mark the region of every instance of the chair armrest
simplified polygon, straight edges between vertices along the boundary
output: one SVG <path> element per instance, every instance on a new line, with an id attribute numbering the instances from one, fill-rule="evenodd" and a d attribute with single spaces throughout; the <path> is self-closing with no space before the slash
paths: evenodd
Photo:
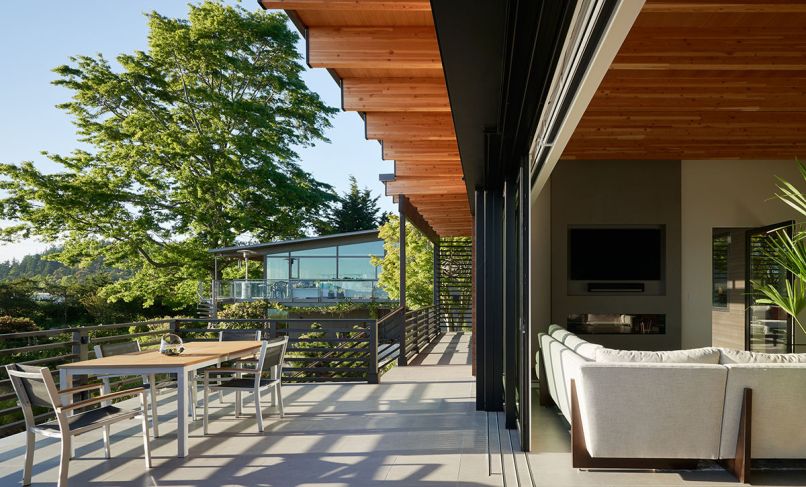
<path id="1" fill-rule="evenodd" d="M 205 369 L 204 372 L 205 377 L 208 377 L 213 374 L 226 374 L 231 373 L 254 374 L 258 372 L 258 371 L 254 369 L 240 368 L 214 368 L 212 369 Z"/>
<path id="2" fill-rule="evenodd" d="M 105 386 L 101 383 L 92 383 L 90 384 L 82 385 L 69 388 L 65 389 L 60 389 L 58 394 L 71 394 L 84 391 L 96 390 L 101 390 Z"/>
<path id="3" fill-rule="evenodd" d="M 96 404 L 114 399 L 144 394 L 149 389 L 145 387 L 137 387 L 139 388 L 134 388 L 103 395 L 100 395 L 90 399 L 70 404 L 57 408 L 57 412 L 63 412 L 81 408 L 91 405 Z"/>

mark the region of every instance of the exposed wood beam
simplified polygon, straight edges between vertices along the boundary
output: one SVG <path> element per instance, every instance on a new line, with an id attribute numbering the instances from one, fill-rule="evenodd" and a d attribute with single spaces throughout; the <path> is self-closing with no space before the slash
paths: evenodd
<path id="1" fill-rule="evenodd" d="M 313 67 L 323 67 L 332 69 L 345 68 L 386 68 L 409 69 L 441 69 L 441 60 L 434 29 L 429 27 L 309 27 L 307 31 L 308 41 L 308 63 Z"/>
<path id="2" fill-rule="evenodd" d="M 387 196 L 395 194 L 409 195 L 432 194 L 457 193 L 463 193 L 467 190 L 462 179 L 452 178 L 396 178 L 396 179 L 385 183 L 386 191 Z"/>
<path id="3" fill-rule="evenodd" d="M 344 110 L 367 112 L 421 112 L 450 112 L 450 105 L 444 79 L 439 77 L 427 78 L 416 78 L 404 77 L 402 78 L 347 78 L 342 80 L 342 101 Z"/>
<path id="4" fill-rule="evenodd" d="M 402 198 L 400 201 L 400 210 L 405 213 L 407 219 L 431 241 L 435 243 L 439 241 L 439 236 L 430 224 L 424 219 L 415 206 L 410 203 L 407 198 Z"/>
<path id="5" fill-rule="evenodd" d="M 302 10 L 337 10 L 360 11 L 430 11 L 430 0 L 260 0 L 261 5 L 267 9 Z"/>
<path id="6" fill-rule="evenodd" d="M 442 140 L 456 143 L 453 121 L 450 113 L 416 113 L 386 112 L 371 112 L 366 114 L 365 120 L 366 128 L 366 135 L 367 139 L 394 140 L 407 140 L 414 139 L 424 141 Z"/>
<path id="7" fill-rule="evenodd" d="M 388 160 L 460 160 L 458 146 L 455 140 L 428 141 L 420 140 L 384 140 L 382 146 L 382 158 Z"/>
<path id="8" fill-rule="evenodd" d="M 457 161 L 411 161 L 395 160 L 395 175 L 398 176 L 455 176 L 462 177 L 462 169 L 461 164 Z"/>

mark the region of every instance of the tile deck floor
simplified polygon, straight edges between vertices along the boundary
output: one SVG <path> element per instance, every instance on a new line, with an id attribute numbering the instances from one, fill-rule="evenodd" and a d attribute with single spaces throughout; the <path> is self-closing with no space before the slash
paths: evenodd
<path id="1" fill-rule="evenodd" d="M 737 484 L 721 469 L 693 472 L 582 472 L 571 469 L 567 425 L 549 408 L 535 408 L 535 452 L 521 453 L 516 432 L 504 430 L 502 415 L 475 411 L 474 381 L 469 372 L 469 334 L 448 334 L 408 367 L 395 367 L 382 378 L 382 384 L 312 384 L 284 386 L 286 416 L 281 420 L 272 408 L 265 408 L 266 432 L 258 434 L 253 416 L 235 419 L 231 395 L 223 406 L 213 401 L 209 437 L 201 435 L 201 420 L 191 424 L 190 457 L 176 459 L 173 391 L 160 394 L 161 437 L 152 442 L 154 469 L 144 470 L 139 424 L 132 422 L 113 428 L 112 459 L 104 460 L 99 432 L 78 437 L 77 458 L 71 461 L 71 486 L 124 486 L 270 486 L 289 487 L 386 486 L 549 487 L 628 486 L 663 486 L 718 487 Z M 0 439 L 0 487 L 20 485 L 25 440 L 22 434 Z M 37 442 L 33 486 L 55 486 L 58 467 L 58 441 L 40 438 Z M 806 485 L 806 471 L 757 472 L 755 485 Z M 244 414 L 254 413 L 250 406 L 244 406 Z"/>

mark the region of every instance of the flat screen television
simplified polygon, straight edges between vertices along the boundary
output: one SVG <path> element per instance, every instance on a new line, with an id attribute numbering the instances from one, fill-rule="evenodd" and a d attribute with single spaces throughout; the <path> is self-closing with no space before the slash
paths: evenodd
<path id="1" fill-rule="evenodd" d="M 568 234 L 569 256 L 569 279 L 577 281 L 658 281 L 662 279 L 664 255 L 664 232 L 662 227 L 642 227 L 624 228 L 602 227 L 596 228 L 570 228 Z"/>

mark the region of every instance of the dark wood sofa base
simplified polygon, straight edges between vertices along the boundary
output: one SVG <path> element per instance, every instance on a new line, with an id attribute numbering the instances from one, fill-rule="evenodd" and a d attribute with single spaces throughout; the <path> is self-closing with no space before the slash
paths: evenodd
<path id="1" fill-rule="evenodd" d="M 570 384 L 571 402 L 572 467 L 580 469 L 638 469 L 689 470 L 698 468 L 699 459 L 629 458 L 613 458 L 591 457 L 586 446 L 575 383 L 572 379 Z M 735 458 L 719 461 L 721 465 L 735 476 L 739 482 L 750 483 L 751 422 L 752 404 L 752 390 L 747 387 L 744 391 Z"/>

